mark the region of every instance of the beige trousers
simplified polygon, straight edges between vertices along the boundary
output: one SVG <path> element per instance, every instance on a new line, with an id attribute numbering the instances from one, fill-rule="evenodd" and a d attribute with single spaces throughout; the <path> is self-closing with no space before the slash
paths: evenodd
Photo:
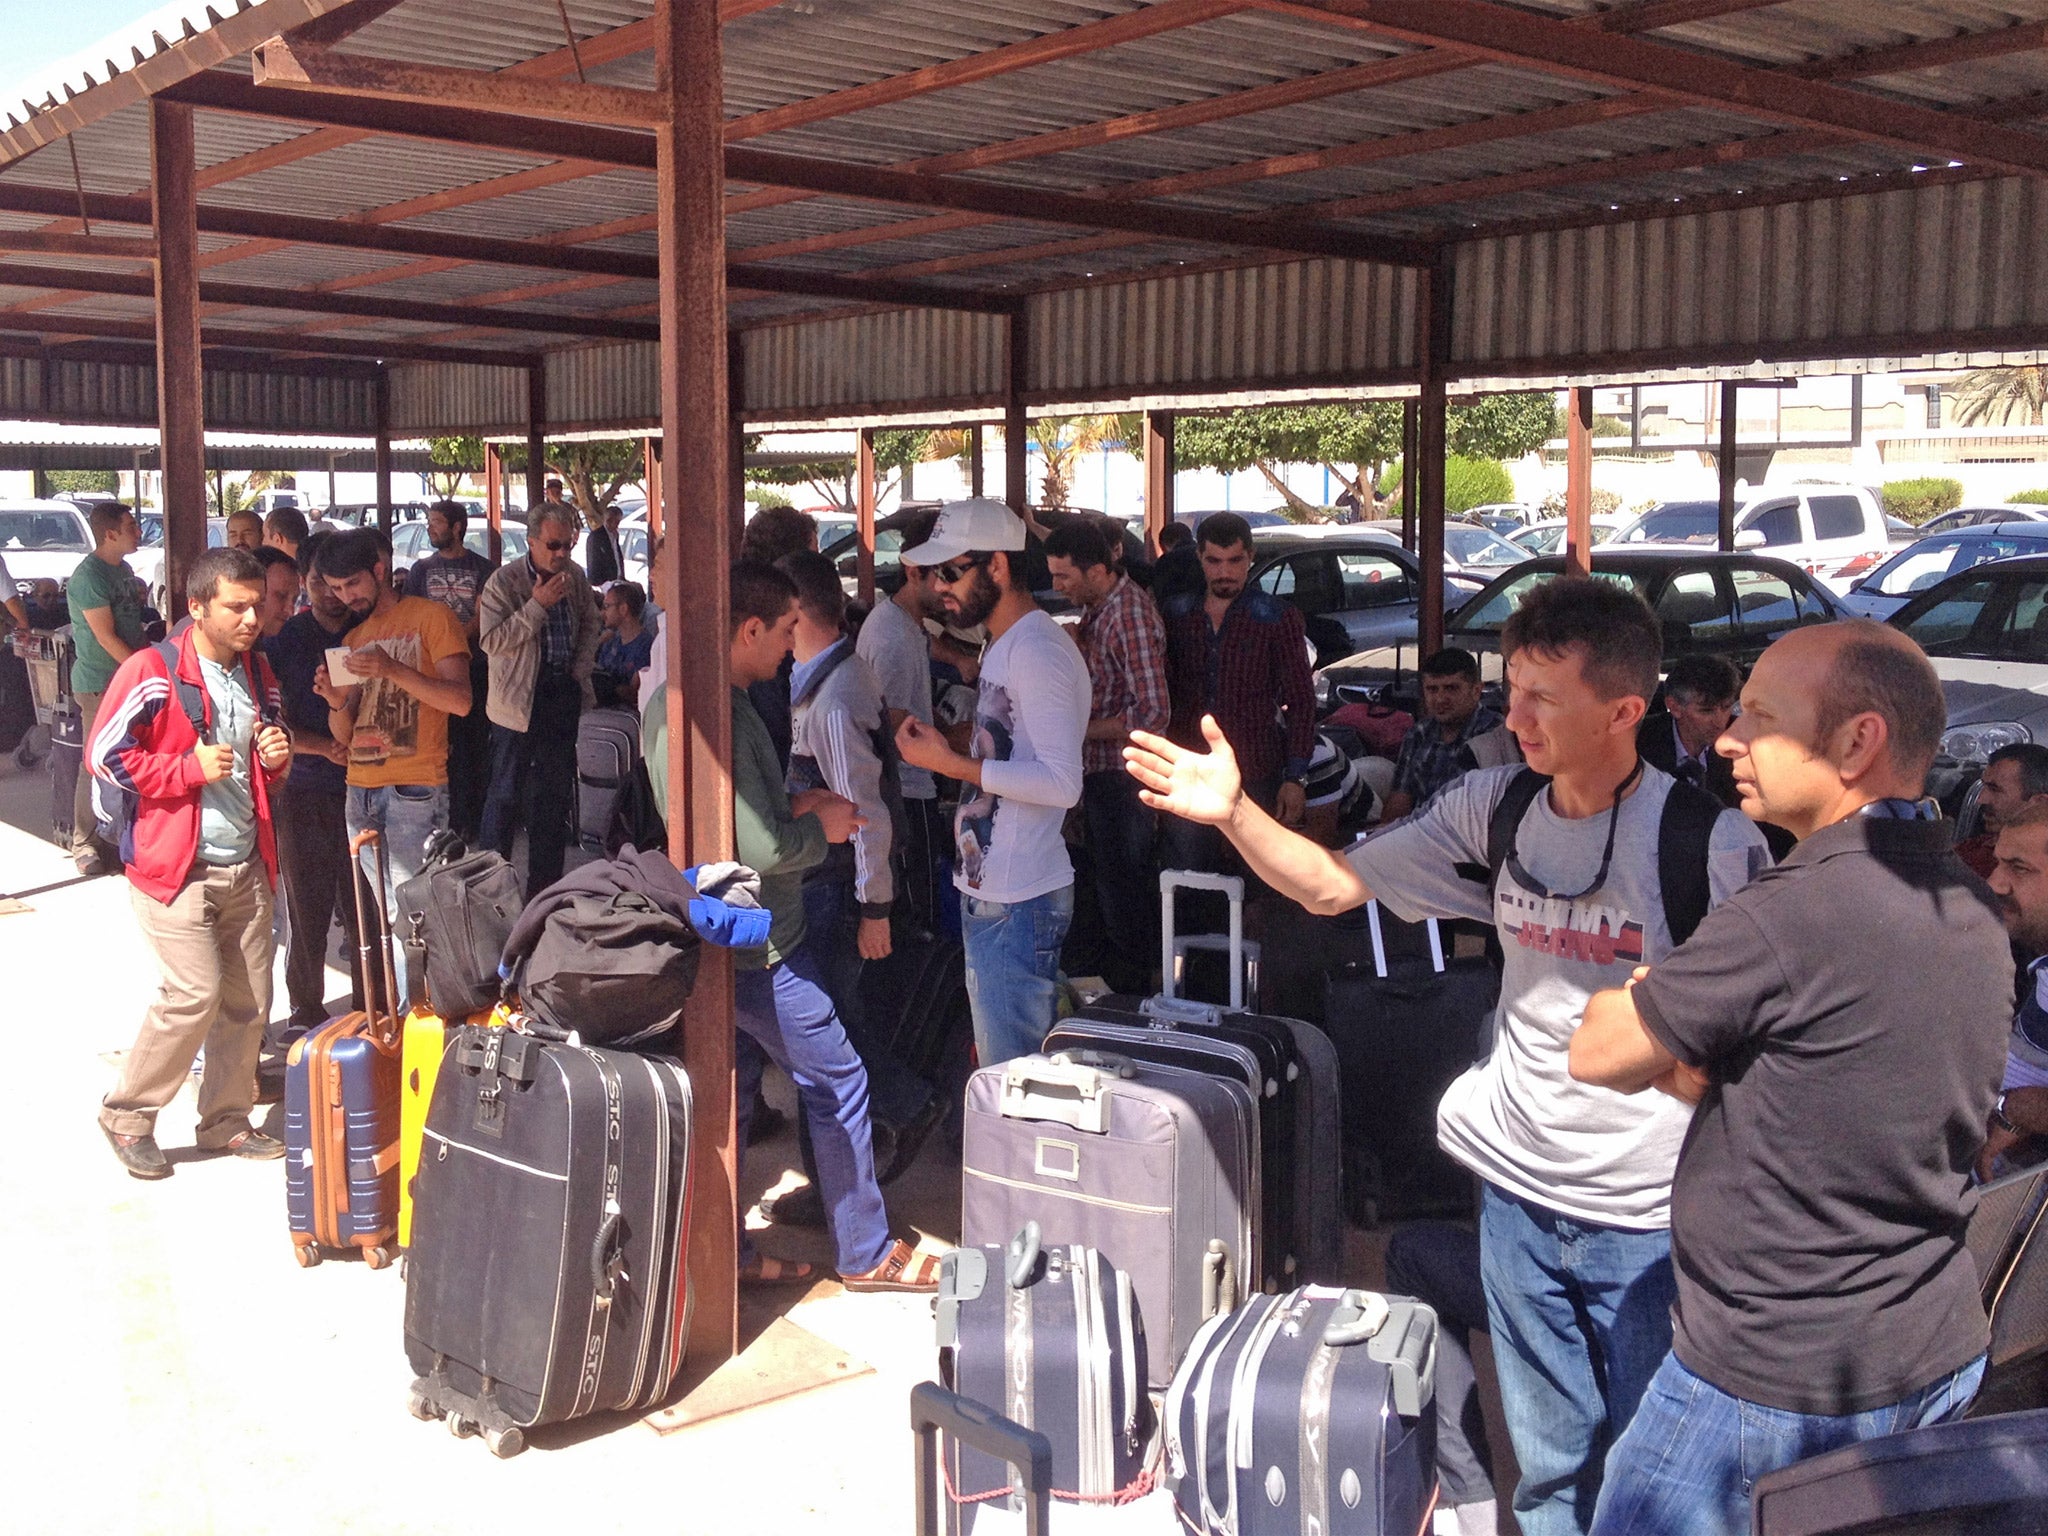
<path id="1" fill-rule="evenodd" d="M 96 829 L 92 795 L 93 779 L 88 766 L 81 761 L 74 797 L 74 818 L 70 852 L 76 857 L 96 850 Z M 74 699 L 80 711 L 83 729 L 82 739 L 88 751 L 98 723 L 100 705 L 104 695 L 100 693 L 75 693 Z M 117 873 L 115 869 L 109 868 L 106 873 Z"/>
<path id="2" fill-rule="evenodd" d="M 256 1066 L 272 996 L 273 894 L 259 855 L 235 866 L 201 867 L 168 905 L 130 886 L 131 905 L 161 968 L 161 984 L 112 1092 L 102 1101 L 101 1124 L 118 1135 L 151 1135 L 157 1112 L 177 1095 L 202 1045 L 206 1056 L 198 1098 L 199 1122 L 195 1140 L 203 1148 L 219 1148 L 250 1127 Z"/>

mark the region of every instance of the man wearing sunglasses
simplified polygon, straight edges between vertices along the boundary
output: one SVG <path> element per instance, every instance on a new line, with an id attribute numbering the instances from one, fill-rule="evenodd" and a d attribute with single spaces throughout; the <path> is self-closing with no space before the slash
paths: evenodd
<path id="1" fill-rule="evenodd" d="M 573 807 L 578 719 L 582 709 L 595 706 L 592 678 L 603 626 L 596 595 L 583 573 L 569 557 L 578 533 L 572 512 L 546 501 L 535 510 L 526 556 L 499 568 L 485 584 L 479 606 L 479 640 L 490 661 L 487 710 L 492 729 L 490 780 L 482 817 L 482 840 L 509 859 L 522 807 L 529 793 L 527 894 L 529 898 L 561 877 Z"/>
<path id="2" fill-rule="evenodd" d="M 960 781 L 963 790 L 956 816 L 956 885 L 960 893 L 971 1006 L 980 1063 L 987 1067 L 1037 1050 L 1053 1023 L 1060 951 L 1073 915 L 1073 872 L 1062 834 L 1065 813 L 1082 798 L 1082 743 L 1092 703 L 1086 664 L 1074 640 L 1034 603 L 1024 577 L 1025 525 L 1004 503 L 983 497 L 945 505 L 927 541 L 901 553 L 905 563 L 931 568 L 949 621 L 962 629 L 985 623 L 991 638 L 981 660 L 971 757 L 955 752 L 935 727 L 910 715 L 898 727 L 897 744 L 902 761 Z"/>
<path id="3" fill-rule="evenodd" d="M 1149 805 L 1221 829 L 1260 877 L 1317 913 L 1338 913 L 1377 897 L 1401 917 L 1492 921 L 1506 956 L 1492 1052 L 1449 1087 L 1438 1109 L 1441 1145 L 1482 1179 L 1481 1266 L 1490 1329 L 1510 1435 L 1523 1477 L 1513 1507 L 1525 1536 L 1573 1536 L 1590 1528 L 1608 1448 L 1625 1428 L 1670 1343 L 1670 1179 L 1691 1110 L 1658 1093 L 1632 1097 L 1571 1079 L 1568 1043 L 1592 994 L 1625 983 L 1635 966 L 1660 962 L 1674 946 L 1663 880 L 1674 778 L 1640 762 L 1636 734 L 1658 679 L 1662 635 L 1650 610 L 1628 590 L 1589 579 L 1556 578 L 1530 593 L 1502 631 L 1511 701 L 1506 723 L 1538 781 L 1500 849 L 1492 824 L 1523 766 L 1474 771 L 1441 792 L 1417 817 L 1339 854 L 1283 827 L 1244 792 L 1235 758 L 1214 720 L 1203 719 L 1207 753 L 1139 733 L 1125 755 Z M 1743 887 L 1768 861 L 1755 824 L 1710 806 L 1702 875 L 1709 904 Z"/>

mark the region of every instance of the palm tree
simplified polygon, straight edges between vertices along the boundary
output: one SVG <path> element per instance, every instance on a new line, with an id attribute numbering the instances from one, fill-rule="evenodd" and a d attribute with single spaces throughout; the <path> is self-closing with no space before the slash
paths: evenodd
<path id="1" fill-rule="evenodd" d="M 1040 450 L 1043 466 L 1042 504 L 1065 508 L 1070 498 L 1073 473 L 1081 457 L 1123 437 L 1120 418 L 1114 415 L 1084 415 L 1062 418 L 1040 417 L 1027 424 L 1027 436 Z"/>
<path id="2" fill-rule="evenodd" d="M 1961 426 L 2007 425 L 2019 414 L 2026 425 L 2041 426 L 2048 408 L 2048 370 L 2037 364 L 1976 370 L 1964 377 L 1957 390 L 1961 403 L 1954 420 Z"/>

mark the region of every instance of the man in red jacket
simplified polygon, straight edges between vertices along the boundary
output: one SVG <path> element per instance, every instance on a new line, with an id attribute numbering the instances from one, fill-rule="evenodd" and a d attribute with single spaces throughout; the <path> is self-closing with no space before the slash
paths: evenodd
<path id="1" fill-rule="evenodd" d="M 161 966 L 160 990 L 100 1112 L 100 1124 L 122 1165 L 136 1178 L 161 1179 L 173 1172 L 152 1135 L 157 1112 L 175 1096 L 205 1046 L 196 1139 L 200 1147 L 258 1160 L 283 1156 L 283 1143 L 254 1129 L 250 1120 L 257 1057 L 271 1002 L 273 890 L 277 872 L 269 790 L 290 761 L 279 690 L 266 661 L 253 649 L 263 629 L 264 569 L 249 551 L 217 547 L 198 557 L 185 583 L 192 624 L 171 640 L 136 651 L 116 670 L 86 750 L 98 805 L 115 825 L 137 919 Z"/>

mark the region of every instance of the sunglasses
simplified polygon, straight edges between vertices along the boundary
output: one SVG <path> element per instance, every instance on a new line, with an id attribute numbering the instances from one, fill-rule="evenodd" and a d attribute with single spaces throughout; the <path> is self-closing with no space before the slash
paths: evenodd
<path id="1" fill-rule="evenodd" d="M 943 584 L 952 585 L 961 581 L 969 571 L 989 565 L 993 555 L 984 555 L 966 557 L 937 567 L 933 573 L 935 579 Z"/>
<path id="2" fill-rule="evenodd" d="M 550 552 L 561 553 L 573 549 L 573 541 L 567 542 L 546 541 L 539 541 L 540 547 Z"/>

